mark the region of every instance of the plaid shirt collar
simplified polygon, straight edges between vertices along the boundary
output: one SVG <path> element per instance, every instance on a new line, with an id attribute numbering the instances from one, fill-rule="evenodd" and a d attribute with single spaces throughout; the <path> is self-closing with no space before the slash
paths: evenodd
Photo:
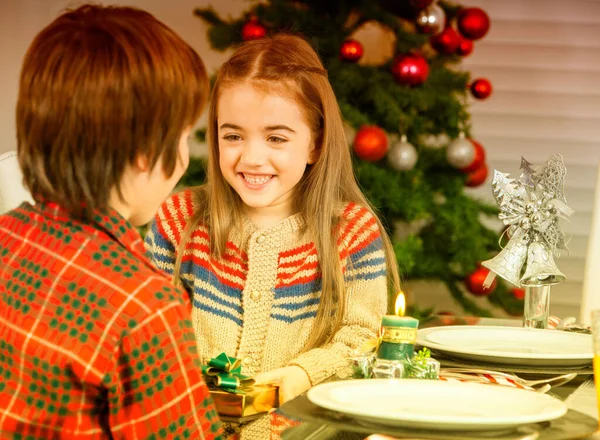
<path id="1" fill-rule="evenodd" d="M 92 222 L 76 218 L 66 210 L 57 204 L 52 202 L 37 202 L 34 206 L 27 203 L 21 206 L 29 205 L 30 209 L 38 213 L 43 216 L 51 218 L 57 221 L 68 221 L 80 223 L 92 228 L 103 232 L 108 235 L 145 263 L 150 268 L 156 272 L 162 274 L 149 260 L 146 251 L 143 240 L 138 231 L 124 218 L 116 211 L 112 208 L 108 208 L 107 212 L 103 213 L 99 211 L 94 212 L 95 216 Z"/>

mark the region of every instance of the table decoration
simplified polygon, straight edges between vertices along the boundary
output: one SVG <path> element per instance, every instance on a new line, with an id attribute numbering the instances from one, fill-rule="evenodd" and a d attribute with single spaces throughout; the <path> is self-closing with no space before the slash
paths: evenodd
<path id="1" fill-rule="evenodd" d="M 419 321 L 415 318 L 392 315 L 387 315 L 382 318 L 382 336 L 377 351 L 377 358 L 387 360 L 401 360 L 410 359 L 414 353 L 414 347 L 416 340 Z"/>
<path id="2" fill-rule="evenodd" d="M 382 317 L 379 337 L 368 341 L 358 350 L 352 353 L 350 357 L 354 370 L 353 378 L 412 378 L 437 379 L 439 372 L 439 362 L 430 357 L 430 351 L 425 349 L 415 355 L 414 351 L 419 321 L 415 318 L 403 316 L 406 303 L 404 293 L 399 291 L 395 305 L 395 315 L 386 315 Z"/>
<path id="3" fill-rule="evenodd" d="M 450 379 L 478 381 L 482 383 L 489 383 L 539 391 L 541 387 L 548 387 L 546 391 L 553 387 L 561 386 L 571 381 L 577 377 L 577 373 L 568 373 L 555 376 L 545 376 L 540 379 L 525 379 L 517 375 L 493 370 L 474 368 L 445 367 L 441 369 L 440 379 L 450 380 Z"/>
<path id="4" fill-rule="evenodd" d="M 221 353 L 217 357 L 210 359 L 207 365 L 202 366 L 202 370 L 217 411 L 222 419 L 230 422 L 245 423 L 279 406 L 278 387 L 267 385 L 255 385 L 252 378 L 241 373 L 242 363 L 239 359 L 229 356 L 225 353 Z"/>
<path id="5" fill-rule="evenodd" d="M 522 173 L 518 180 L 509 177 L 509 173 L 501 173 L 495 169 L 492 181 L 493 195 L 500 209 L 499 217 L 507 227 L 505 231 L 509 238 L 507 245 L 498 255 L 481 263 L 491 271 L 484 285 L 490 286 L 496 274 L 516 286 L 526 288 L 523 327 L 546 328 L 549 312 L 550 286 L 564 281 L 566 277 L 555 264 L 554 257 L 559 256 L 561 250 L 567 250 L 563 232 L 558 219 L 565 219 L 574 213 L 568 206 L 564 194 L 564 178 L 567 172 L 561 155 L 552 155 L 543 166 L 536 168 L 522 157 L 521 168 Z"/>

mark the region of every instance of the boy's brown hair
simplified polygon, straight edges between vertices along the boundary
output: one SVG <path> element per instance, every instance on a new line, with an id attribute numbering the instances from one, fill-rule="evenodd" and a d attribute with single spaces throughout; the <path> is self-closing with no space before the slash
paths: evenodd
<path id="1" fill-rule="evenodd" d="M 85 5 L 61 15 L 37 35 L 26 53 L 21 72 L 16 114 L 18 154 L 26 185 L 34 199 L 54 202 L 76 215 L 88 218 L 94 210 L 106 210 L 112 189 L 116 189 L 121 197 L 119 185 L 127 165 L 132 164 L 139 156 L 145 156 L 153 169 L 162 155 L 162 168 L 168 178 L 173 174 L 178 158 L 178 143 L 183 131 L 198 119 L 206 102 L 208 94 L 208 81 L 205 67 L 196 52 L 174 32 L 147 12 L 134 8 Z"/>

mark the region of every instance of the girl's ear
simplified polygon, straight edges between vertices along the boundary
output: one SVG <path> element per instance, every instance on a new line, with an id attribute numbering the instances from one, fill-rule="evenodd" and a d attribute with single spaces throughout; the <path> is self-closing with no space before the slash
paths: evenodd
<path id="1" fill-rule="evenodd" d="M 310 165 L 314 164 L 318 159 L 319 158 L 320 150 L 317 149 L 314 141 L 311 141 L 311 148 L 310 150 L 308 159 L 307 164 Z"/>

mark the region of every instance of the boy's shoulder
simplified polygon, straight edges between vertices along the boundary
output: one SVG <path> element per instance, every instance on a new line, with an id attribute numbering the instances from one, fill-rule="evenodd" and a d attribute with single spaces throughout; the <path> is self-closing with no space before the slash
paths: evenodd
<path id="1" fill-rule="evenodd" d="M 140 303 L 146 305 L 145 312 L 151 315 L 158 310 L 163 308 L 174 302 L 183 304 L 188 296 L 181 287 L 177 287 L 162 273 L 158 274 L 155 272 L 148 272 L 145 277 L 139 277 L 144 279 L 139 289 L 132 293 L 139 299 Z"/>
<path id="2" fill-rule="evenodd" d="M 87 269 L 92 273 L 97 282 L 96 289 L 104 291 L 107 297 L 117 301 L 119 296 L 125 301 L 134 300 L 134 302 L 147 305 L 149 309 L 159 308 L 169 301 L 178 296 L 177 289 L 172 283 L 170 277 L 155 267 L 147 258 L 141 249 L 124 247 L 120 242 L 105 234 L 96 234 L 89 243 L 87 254 L 91 254 L 91 259 L 87 255 L 81 254 L 81 261 L 77 261 L 83 268 L 86 261 L 90 260 Z M 85 282 L 85 276 L 80 282 Z"/>
<path id="3" fill-rule="evenodd" d="M 95 281 L 86 281 L 98 298 L 104 298 L 101 303 L 97 305 L 101 317 L 95 324 L 100 326 L 102 319 L 106 320 L 110 316 L 112 320 L 111 332 L 116 338 L 124 331 L 128 331 L 146 322 L 148 318 L 162 311 L 176 307 L 182 307 L 187 308 L 186 303 L 188 297 L 183 290 L 173 284 L 170 277 L 136 254 L 128 251 L 117 243 L 109 240 L 103 240 L 98 242 L 100 246 L 97 252 L 102 258 L 101 262 L 112 261 L 111 267 L 106 267 L 103 272 L 102 267 L 90 267 L 90 272 L 94 272 Z M 78 284 L 85 284 L 85 280 L 81 279 Z"/>

